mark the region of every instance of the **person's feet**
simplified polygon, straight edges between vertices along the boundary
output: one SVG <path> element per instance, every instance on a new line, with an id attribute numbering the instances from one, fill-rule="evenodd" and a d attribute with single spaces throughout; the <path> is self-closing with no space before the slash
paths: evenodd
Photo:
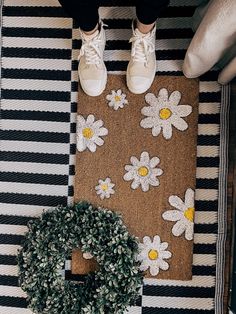
<path id="1" fill-rule="evenodd" d="M 91 35 L 87 35 L 82 31 L 80 31 L 82 40 L 82 45 L 80 50 L 79 61 L 79 65 L 78 69 L 80 82 L 81 86 L 85 93 L 91 96 L 97 96 L 101 94 L 104 90 L 106 86 L 107 78 L 107 71 L 103 59 L 103 55 L 106 41 L 105 36 L 105 32 L 101 23 L 98 30 L 97 30 Z"/>
<path id="2" fill-rule="evenodd" d="M 156 27 L 155 25 L 150 32 L 146 34 L 141 33 L 138 29 L 133 27 L 132 25 L 133 35 L 130 40 L 132 44 L 131 53 L 131 58 L 128 65 L 127 72 L 127 85 L 130 91 L 135 94 L 139 94 L 143 93 L 148 89 L 149 89 L 154 79 L 156 71 L 155 41 Z"/>

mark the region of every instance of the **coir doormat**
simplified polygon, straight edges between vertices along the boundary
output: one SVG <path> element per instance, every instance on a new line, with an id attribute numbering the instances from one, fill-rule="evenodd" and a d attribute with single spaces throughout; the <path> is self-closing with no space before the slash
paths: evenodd
<path id="1" fill-rule="evenodd" d="M 141 261 L 141 269 L 146 271 L 146 277 L 157 277 L 163 279 L 172 279 L 189 280 L 192 276 L 192 259 L 194 216 L 194 195 L 196 175 L 196 160 L 199 81 L 182 77 L 160 76 L 156 77 L 152 86 L 145 94 L 135 95 L 128 91 L 125 81 L 125 76 L 109 75 L 106 89 L 100 97 L 89 97 L 80 90 L 77 120 L 77 141 L 75 191 L 75 201 L 86 200 L 98 205 L 112 209 L 121 214 L 130 232 L 137 236 L 140 242 L 140 254 L 137 258 Z M 74 251 L 72 258 L 72 273 L 81 274 L 96 267 L 94 262 L 86 260 L 79 251 Z"/>

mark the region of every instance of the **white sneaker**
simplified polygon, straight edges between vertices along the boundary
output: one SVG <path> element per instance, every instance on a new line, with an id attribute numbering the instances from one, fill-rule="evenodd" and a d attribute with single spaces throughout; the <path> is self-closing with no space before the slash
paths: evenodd
<path id="1" fill-rule="evenodd" d="M 153 30 L 146 34 L 141 33 L 138 29 L 134 29 L 132 24 L 133 35 L 130 40 L 132 43 L 131 54 L 131 58 L 127 70 L 127 85 L 130 91 L 135 94 L 139 94 L 143 93 L 148 89 L 149 89 L 155 77 L 156 69 L 155 43 L 156 26 L 154 26 Z"/>
<path id="2" fill-rule="evenodd" d="M 97 96 L 101 94 L 104 90 L 106 86 L 107 78 L 107 71 L 103 59 L 103 55 L 106 41 L 104 28 L 102 22 L 100 25 L 100 30 L 95 31 L 92 35 L 87 35 L 80 31 L 82 40 L 82 45 L 80 50 L 78 72 L 81 86 L 85 93 L 91 96 Z"/>

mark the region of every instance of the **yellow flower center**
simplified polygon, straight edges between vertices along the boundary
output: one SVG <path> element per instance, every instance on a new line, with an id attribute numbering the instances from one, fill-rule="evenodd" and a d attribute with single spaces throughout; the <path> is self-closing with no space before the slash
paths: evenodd
<path id="1" fill-rule="evenodd" d="M 93 137 L 94 133 L 92 129 L 88 127 L 87 127 L 83 129 L 82 133 L 85 138 L 89 139 Z"/>
<path id="2" fill-rule="evenodd" d="M 148 175 L 149 171 L 147 167 L 143 166 L 138 169 L 138 174 L 143 177 Z"/>
<path id="3" fill-rule="evenodd" d="M 121 100 L 121 97 L 117 95 L 115 97 L 115 101 L 117 102 Z"/>
<path id="4" fill-rule="evenodd" d="M 102 183 L 101 188 L 103 191 L 107 191 L 108 189 L 108 184 L 103 184 Z"/>
<path id="5" fill-rule="evenodd" d="M 158 259 L 158 257 L 159 255 L 157 250 L 151 249 L 148 254 L 148 256 L 150 260 L 154 260 Z"/>
<path id="6" fill-rule="evenodd" d="M 189 209 L 185 210 L 184 214 L 185 218 L 192 222 L 194 221 L 194 208 L 187 208 Z"/>
<path id="7" fill-rule="evenodd" d="M 166 120 L 172 115 L 172 111 L 170 109 L 166 108 L 162 108 L 159 112 L 159 115 L 161 119 Z"/>

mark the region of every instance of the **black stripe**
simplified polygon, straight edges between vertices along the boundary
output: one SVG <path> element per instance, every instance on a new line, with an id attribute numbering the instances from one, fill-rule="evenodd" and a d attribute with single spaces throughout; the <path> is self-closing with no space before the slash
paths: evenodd
<path id="1" fill-rule="evenodd" d="M 70 128 L 70 132 L 73 134 L 77 133 L 76 132 L 76 123 L 71 123 Z"/>
<path id="2" fill-rule="evenodd" d="M 197 167 L 218 167 L 219 165 L 219 157 L 197 157 Z"/>
<path id="3" fill-rule="evenodd" d="M 218 178 L 214 179 L 197 179 L 196 182 L 196 188 L 201 189 L 218 189 Z"/>
<path id="4" fill-rule="evenodd" d="M 214 234 L 218 234 L 218 225 L 217 223 L 211 224 L 196 224 L 195 222 L 194 228 L 194 232 L 197 233 L 201 233 L 208 234 L 212 233 Z"/>
<path id="5" fill-rule="evenodd" d="M 4 296 L 0 296 L 0 306 L 14 307 L 23 308 L 27 308 L 27 303 L 25 298 L 15 297 Z"/>
<path id="6" fill-rule="evenodd" d="M 65 11 L 60 6 L 58 7 L 53 7 L 45 6 L 47 7 L 39 6 L 5 6 L 4 9 L 4 16 L 17 16 L 29 17 L 33 16 L 38 17 L 65 17 L 66 15 Z"/>
<path id="7" fill-rule="evenodd" d="M 67 206 L 67 197 L 65 196 L 54 196 L 40 195 L 17 193 L 0 193 L 0 202 L 4 203 L 13 204 L 18 204 L 35 205 L 51 207 L 55 207 L 59 205 Z"/>
<path id="8" fill-rule="evenodd" d="M 214 145 L 215 146 L 219 146 L 220 142 L 220 136 L 218 135 L 198 135 L 197 141 L 197 145 L 206 146 L 210 146 Z"/>
<path id="9" fill-rule="evenodd" d="M 70 144 L 70 153 L 71 155 L 75 155 L 76 153 L 76 144 Z"/>
<path id="10" fill-rule="evenodd" d="M 10 276 L 4 275 L 0 275 L 0 285 L 9 286 L 19 286 L 18 283 L 18 277 L 16 276 Z"/>
<path id="11" fill-rule="evenodd" d="M 67 154 L 49 154 L 25 152 L 14 152 L 2 151 L 0 155 L 0 160 L 5 161 L 14 161 L 18 162 L 19 160 L 22 162 L 45 163 L 50 164 L 68 164 L 69 162 L 69 155 Z"/>
<path id="12" fill-rule="evenodd" d="M 2 32 L 3 37 L 20 37 L 41 38 L 48 38 L 71 39 L 72 37 L 72 29 L 68 29 L 50 28 L 43 28 L 13 27 L 3 27 Z"/>
<path id="13" fill-rule="evenodd" d="M 74 187 L 72 186 L 68 186 L 68 196 L 72 196 L 70 197 L 74 196 Z"/>
<path id="14" fill-rule="evenodd" d="M 25 237 L 22 235 L 21 235 L 3 234 L 5 235 L 1 234 L 0 234 L 0 244 L 8 244 L 21 245 L 23 242 Z"/>
<path id="15" fill-rule="evenodd" d="M 74 175 L 75 173 L 75 165 L 69 165 L 69 175 Z"/>
<path id="16" fill-rule="evenodd" d="M 178 29 L 158 29 L 156 34 L 156 38 L 159 39 L 180 39 L 180 38 L 184 39 L 188 39 L 192 38 L 194 34 L 192 30 L 193 29 L 187 28 L 182 28 Z"/>
<path id="17" fill-rule="evenodd" d="M 0 255 L 0 265 L 17 265 L 17 263 L 16 256 L 8 255 Z M 1 286 L 1 282 L 0 280 L 0 284 Z"/>
<path id="18" fill-rule="evenodd" d="M 198 123 L 203 124 L 219 124 L 220 122 L 220 114 L 199 114 Z"/>
<path id="19" fill-rule="evenodd" d="M 206 81 L 217 81 L 218 79 L 219 71 L 211 70 L 200 76 L 200 80 L 201 82 Z"/>
<path id="20" fill-rule="evenodd" d="M 67 186 L 68 182 L 68 177 L 67 175 L 47 174 L 36 173 L 6 172 L 1 172 L 1 177 L 0 181 L 11 182 L 31 183 L 36 184 L 57 185 L 62 185 Z M 40 165 L 39 168 L 40 170 Z"/>
<path id="21" fill-rule="evenodd" d="M 192 275 L 195 276 L 215 276 L 216 272 L 216 266 L 197 266 L 193 265 L 192 268 Z"/>
<path id="22" fill-rule="evenodd" d="M 25 79 L 30 79 L 49 80 L 66 81 L 70 81 L 71 79 L 71 71 L 63 70 L 48 70 L 28 69 L 13 69 L 3 68 L 2 71 L 2 77 L 4 78 Z"/>
<path id="23" fill-rule="evenodd" d="M 194 244 L 193 249 L 193 253 L 196 254 L 216 254 L 216 244 Z"/>
<path id="24" fill-rule="evenodd" d="M 218 92 L 203 92 L 199 93 L 199 102 L 220 102 L 221 100 L 221 93 L 220 91 Z"/>
<path id="25" fill-rule="evenodd" d="M 200 287 L 189 287 L 191 286 L 185 287 L 181 286 L 175 287 L 176 286 L 171 286 L 171 282 L 169 286 L 165 286 L 145 285 L 143 287 L 143 295 L 151 296 L 155 296 L 176 297 L 195 297 L 204 298 L 208 297 L 209 298 L 213 298 L 214 296 L 215 288 L 213 287 L 206 287 L 208 288 Z M 201 300 L 198 301 L 201 302 Z"/>
<path id="26" fill-rule="evenodd" d="M 165 308 L 157 307 L 159 308 L 149 307 L 142 307 L 142 314 L 215 314 L 215 310 L 214 309 L 210 310 L 190 309 L 185 309 L 169 308 Z M 199 299 L 199 302 L 201 302 L 201 299 Z"/>
<path id="27" fill-rule="evenodd" d="M 196 8 L 196 6 L 177 6 L 173 7 L 169 6 L 162 12 L 161 17 L 192 17 Z"/>
<path id="28" fill-rule="evenodd" d="M 48 112 L 38 111 L 18 110 L 3 110 L 1 111 L 2 115 L 1 118 L 4 119 L 25 120 L 47 121 L 60 122 L 70 122 L 70 113 L 64 112 Z M 56 107 L 56 102 L 55 105 Z"/>
<path id="29" fill-rule="evenodd" d="M 70 60 L 71 58 L 71 50 L 69 49 L 64 49 L 44 48 L 25 48 L 19 47 L 15 48 L 9 47 L 3 47 L 2 50 L 2 55 L 3 57 L 22 58 L 30 58 L 51 59 L 65 59 Z"/>
<path id="30" fill-rule="evenodd" d="M 42 142 L 61 143 L 69 143 L 69 134 L 65 133 L 42 132 L 25 131 L 7 130 L 3 130 L 5 131 L 0 132 L 2 141 L 3 140 L 8 140 L 27 141 Z"/>
<path id="31" fill-rule="evenodd" d="M 217 200 L 213 201 L 203 201 L 197 200 L 196 199 L 195 204 L 196 211 L 218 211 L 218 202 Z"/>
<path id="32" fill-rule="evenodd" d="M 1 93 L 2 99 L 14 99 L 21 100 L 19 99 L 28 100 L 41 100 L 56 101 L 54 102 L 61 101 L 70 102 L 70 92 L 54 91 L 50 91 L 30 90 L 20 90 L 2 89 Z"/>
<path id="33" fill-rule="evenodd" d="M 6 215 L 0 215 L 0 224 L 18 225 L 24 225 L 26 226 L 30 220 L 34 220 L 37 218 L 24 216 Z M 16 213 L 17 215 L 17 212 Z"/>

